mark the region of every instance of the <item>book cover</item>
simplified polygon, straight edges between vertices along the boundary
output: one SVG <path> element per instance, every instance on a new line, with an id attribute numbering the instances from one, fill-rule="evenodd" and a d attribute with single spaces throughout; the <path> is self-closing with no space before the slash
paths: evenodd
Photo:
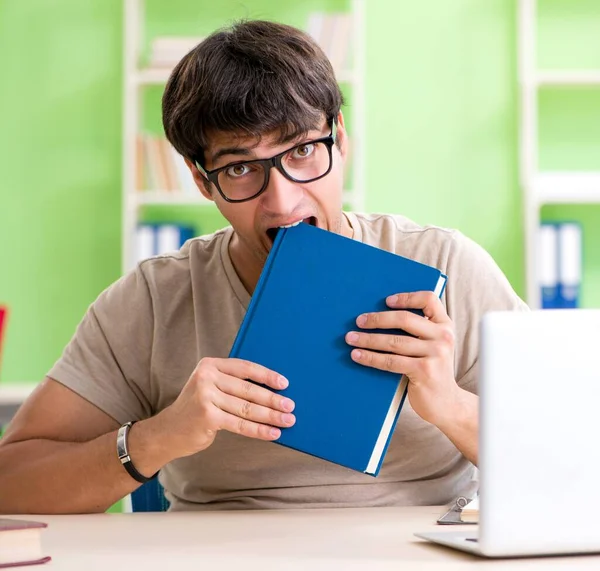
<path id="1" fill-rule="evenodd" d="M 386 297 L 398 293 L 428 290 L 442 296 L 447 277 L 437 269 L 400 256 L 306 224 L 279 230 L 229 356 L 259 363 L 285 376 L 290 386 L 279 392 L 295 401 L 296 425 L 283 429 L 276 443 L 373 476 L 378 474 L 406 396 L 407 381 L 398 374 L 366 367 L 353 361 L 350 355 L 352 348 L 345 341 L 346 332 L 357 329 L 355 320 L 361 313 L 390 310 L 385 303 Z M 396 330 L 385 330 L 385 333 L 404 333 Z"/>

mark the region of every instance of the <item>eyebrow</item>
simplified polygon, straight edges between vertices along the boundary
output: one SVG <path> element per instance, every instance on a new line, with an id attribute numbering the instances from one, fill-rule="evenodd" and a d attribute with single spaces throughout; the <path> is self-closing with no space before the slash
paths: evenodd
<path id="1" fill-rule="evenodd" d="M 227 155 L 250 156 L 251 152 L 249 148 L 239 147 L 232 147 L 228 148 L 224 148 L 217 151 L 212 158 L 212 162 L 214 163 L 223 156 Z"/>
<path id="2" fill-rule="evenodd" d="M 212 158 L 213 166 L 217 161 L 217 160 L 226 155 L 231 155 L 245 157 L 251 156 L 251 149 L 255 147 L 248 148 L 242 147 L 228 147 L 216 151 Z M 281 144 L 291 143 L 292 141 L 307 137 L 309 133 L 299 132 L 294 132 L 277 142 Z M 298 144 L 302 144 L 300 140 Z M 317 131 L 317 128 L 313 129 Z"/>

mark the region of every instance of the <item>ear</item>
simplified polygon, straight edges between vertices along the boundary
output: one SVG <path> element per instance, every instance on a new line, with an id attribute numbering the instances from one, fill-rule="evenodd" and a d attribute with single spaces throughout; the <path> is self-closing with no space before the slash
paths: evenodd
<path id="1" fill-rule="evenodd" d="M 200 192 L 205 198 L 209 200 L 214 201 L 211 190 L 211 184 L 193 163 L 188 158 L 184 158 L 186 164 L 192 174 L 194 181 Z"/>
<path id="2" fill-rule="evenodd" d="M 340 153 L 344 162 L 347 160 L 348 153 L 349 149 L 349 144 L 347 132 L 345 128 L 344 119 L 342 111 L 340 110 L 337 116 L 337 137 L 339 148 Z"/>

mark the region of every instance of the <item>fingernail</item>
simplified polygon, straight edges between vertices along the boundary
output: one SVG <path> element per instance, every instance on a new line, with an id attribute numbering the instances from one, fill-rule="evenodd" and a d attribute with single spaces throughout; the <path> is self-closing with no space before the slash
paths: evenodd
<path id="1" fill-rule="evenodd" d="M 286 388 L 288 385 L 289 387 L 289 382 L 285 377 L 281 376 L 279 378 L 279 386 L 283 388 Z"/>
<path id="2" fill-rule="evenodd" d="M 357 359 L 360 359 L 362 356 L 362 352 L 359 350 L 356 350 L 352 351 L 352 356 Z"/>
<path id="3" fill-rule="evenodd" d="M 362 326 L 366 324 L 367 318 L 365 315 L 360 315 L 357 319 L 357 324 L 360 326 Z"/>
<path id="4" fill-rule="evenodd" d="M 396 295 L 394 295 L 387 298 L 387 303 L 393 305 L 395 305 L 398 301 L 398 296 Z"/>
<path id="5" fill-rule="evenodd" d="M 271 428 L 270 431 L 270 436 L 277 438 L 279 437 L 281 433 L 279 429 L 275 428 Z"/>
<path id="6" fill-rule="evenodd" d="M 287 399 L 283 399 L 281 403 L 281 407 L 286 411 L 291 411 L 294 409 L 295 403 L 290 399 L 285 398 Z"/>
<path id="7" fill-rule="evenodd" d="M 354 343 L 358 341 L 359 337 L 358 333 L 354 332 L 350 332 L 347 337 L 348 341 L 352 343 Z"/>
<path id="8" fill-rule="evenodd" d="M 282 417 L 283 422 L 287 425 L 290 425 L 294 423 L 295 421 L 295 416 L 291 414 L 283 414 Z"/>

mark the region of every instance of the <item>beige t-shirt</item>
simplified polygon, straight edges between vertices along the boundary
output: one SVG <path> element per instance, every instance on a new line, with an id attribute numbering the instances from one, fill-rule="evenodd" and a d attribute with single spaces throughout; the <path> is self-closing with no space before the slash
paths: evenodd
<path id="1" fill-rule="evenodd" d="M 189 240 L 180 251 L 146 260 L 103 292 L 90 307 L 67 348 L 48 374 L 120 422 L 146 419 L 172 404 L 202 357 L 227 357 L 251 298 L 234 270 L 227 250 L 233 231 L 228 227 L 212 235 Z M 221 431 L 207 450 L 172 462 L 162 469 L 159 477 L 173 510 L 418 505 L 437 505 L 449 502 L 472 479 L 473 468 L 442 432 L 418 417 L 406 400 L 379 475 L 375 478 L 278 445 Z M 526 309 L 490 256 L 484 250 L 458 232 L 436 227 L 422 227 L 403 217 L 386 215 L 362 215 L 347 213 L 355 239 L 439 268 L 449 277 L 442 300 L 456 328 L 455 376 L 461 388 L 477 393 L 478 322 L 485 311 L 496 309 Z M 378 279 L 358 273 L 356 279 Z"/>

